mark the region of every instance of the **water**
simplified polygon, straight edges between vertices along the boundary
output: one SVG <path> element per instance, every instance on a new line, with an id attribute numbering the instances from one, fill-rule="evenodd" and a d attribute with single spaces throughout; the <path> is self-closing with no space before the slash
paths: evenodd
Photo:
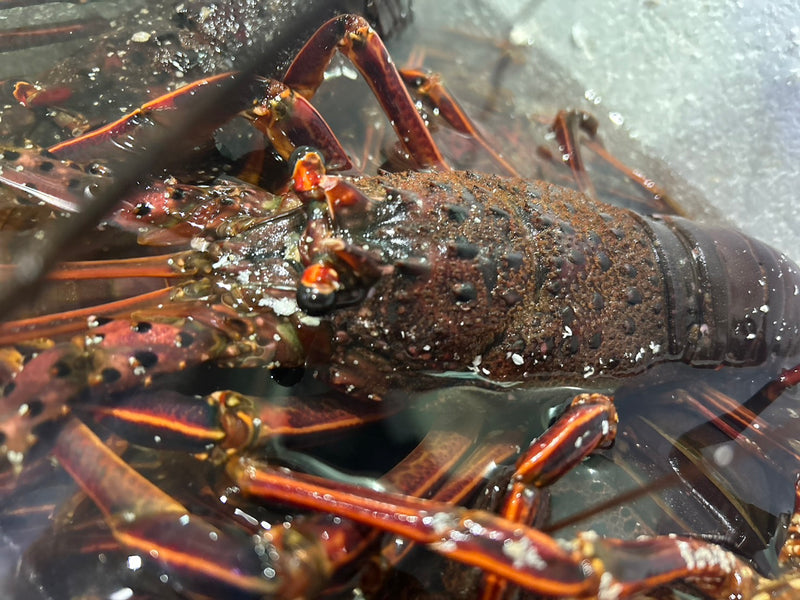
<path id="1" fill-rule="evenodd" d="M 697 397 L 707 385 L 743 403 L 770 375 L 761 370 L 717 371 L 665 368 L 625 382 L 618 395 L 622 425 L 616 446 L 590 459 L 552 488 L 552 511 L 543 526 L 566 540 L 586 528 L 621 537 L 670 533 L 704 534 L 757 560 L 764 571 L 773 569 L 775 551 L 768 547 L 781 519 L 791 508 L 796 456 L 781 449 L 769 463 L 730 441 L 688 407 L 675 404 L 680 390 Z M 659 113 L 635 132 L 638 142 L 617 126 L 634 127 L 638 122 L 630 105 L 615 102 L 616 94 L 572 71 L 571 53 L 584 53 L 586 59 L 596 60 L 605 44 L 595 41 L 601 28 L 566 22 L 574 49 L 549 52 L 541 32 L 521 34 L 528 20 L 518 19 L 514 28 L 507 17 L 484 4 L 473 4 L 460 15 L 470 24 L 478 17 L 487 27 L 471 38 L 461 21 L 420 1 L 415 28 L 394 43 L 400 57 L 411 47 L 424 45 L 427 63 L 442 71 L 487 129 L 500 125 L 504 153 L 533 172 L 542 167 L 514 137 L 524 137 L 532 117 L 550 115 L 567 104 L 608 113 L 609 119 L 601 120 L 601 135 L 616 154 L 665 186 L 688 204 L 691 213 L 711 219 L 695 181 L 679 168 L 677 175 L 658 158 L 674 165 L 664 149 L 651 156 L 652 139 L 663 140 L 664 130 L 643 141 L 648 124 L 672 124 Z M 152 564 L 144 569 L 113 541 L 92 503 L 79 497 L 70 479 L 53 476 L 31 506 L 42 506 L 43 513 L 4 526 L 4 570 L 21 598 L 44 585 L 41 597 L 75 597 L 95 591 L 103 597 L 125 597 L 130 584 L 144 598 L 179 596 Z M 361 432 L 319 442 L 314 449 L 299 448 L 341 470 L 375 477 L 406 456 L 432 425 L 436 411 L 422 409 L 388 419 Z M 125 457 L 199 512 L 222 519 L 233 518 L 213 502 L 225 491 L 226 482 L 218 469 L 199 464 L 188 456 L 159 454 L 133 448 Z M 452 413 L 477 408 L 464 429 L 479 425 L 511 432 L 521 430 L 522 445 L 539 433 L 547 420 L 539 402 L 493 403 L 490 398 L 477 405 L 465 401 L 448 406 Z M 360 152 L 369 128 L 379 132 L 384 125 L 353 126 L 354 100 L 340 89 L 355 89 L 357 100 L 368 95 L 346 76 L 330 80 L 329 101 L 320 103 L 348 147 Z M 275 398 L 279 395 L 262 370 L 219 373 L 217 369 L 199 369 L 190 382 L 168 380 L 163 387 L 201 393 L 235 386 Z M 420 551 L 390 577 L 422 583 L 421 596 L 435 589 L 469 586 L 471 578 Z M 778 443 L 798 438 L 796 412 L 797 392 L 789 392 L 763 414 Z M 442 132 L 444 144 L 457 160 L 487 168 L 485 159 L 460 136 Z M 240 499 L 252 519 L 280 523 L 297 512 L 289 508 L 257 507 Z M 364 164 L 372 170 L 384 160 L 379 150 L 392 147 L 391 134 L 364 150 Z M 556 18 L 549 2 L 539 2 L 528 15 Z M 369 103 L 361 109 L 368 117 L 358 121 L 371 124 L 375 109 Z M 507 36 L 527 42 L 524 47 L 503 46 Z M 619 494 L 643 489 L 643 494 L 617 502 Z M 707 142 L 689 147 L 711 148 L 710 155 L 724 155 Z M 381 592 L 390 597 L 396 589 L 390 579 Z M 605 501 L 610 507 L 594 515 L 592 508 Z M 616 20 L 623 10 L 604 12 Z M 612 180 L 614 174 L 603 171 L 597 175 Z M 452 41 L 469 39 L 462 48 Z M 444 29 L 438 36 L 430 31 L 437 27 Z M 551 29 L 544 18 L 539 28 Z M 64 556 L 73 557 L 56 568 Z M 304 387 L 292 391 L 309 394 Z"/>

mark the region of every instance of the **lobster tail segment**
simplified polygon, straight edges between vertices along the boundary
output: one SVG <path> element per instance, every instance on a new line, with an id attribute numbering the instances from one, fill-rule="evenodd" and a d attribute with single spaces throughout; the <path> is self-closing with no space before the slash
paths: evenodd
<path id="1" fill-rule="evenodd" d="M 667 290 L 671 353 L 693 364 L 744 366 L 761 364 L 773 357 L 794 357 L 800 353 L 800 268 L 785 256 L 767 245 L 734 230 L 698 224 L 678 217 L 666 217 L 650 223 Z"/>

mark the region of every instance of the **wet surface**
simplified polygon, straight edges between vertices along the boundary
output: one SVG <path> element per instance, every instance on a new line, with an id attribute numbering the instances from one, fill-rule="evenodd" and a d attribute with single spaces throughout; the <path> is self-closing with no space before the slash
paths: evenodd
<path id="1" fill-rule="evenodd" d="M 790 446 L 800 435 L 796 410 L 798 394 L 792 390 L 762 413 L 772 445 L 756 431 L 748 432 L 756 447 L 769 447 L 769 460 L 754 455 L 749 447 L 728 440 L 686 404 L 711 388 L 743 403 L 778 370 L 773 368 L 715 371 L 674 367 L 653 370 L 643 377 L 624 381 L 618 397 L 622 427 L 616 446 L 587 461 L 553 487 L 548 528 L 565 539 L 586 528 L 625 538 L 663 533 L 702 534 L 755 560 L 765 573 L 775 570 L 774 534 L 791 506 L 797 448 Z M 187 598 L 154 564 L 138 561 L 114 541 L 98 512 L 63 473 L 44 460 L 46 484 L 29 497 L 21 484 L 10 495 L 32 514 L 5 509 L 0 527 L 4 550 L 0 557 L 12 598 L 77 598 L 92 595 L 111 598 Z M 549 168 L 529 159 L 526 153 L 527 116 L 551 114 L 566 102 L 606 107 L 585 97 L 585 88 L 535 47 L 518 55 L 503 46 L 504 24 L 491 25 L 476 39 L 468 36 L 458 22 L 449 22 L 436 45 L 429 30 L 441 26 L 419 2 L 416 25 L 394 43 L 400 58 L 411 48 L 424 48 L 427 64 L 441 71 L 489 130 L 498 127 L 495 138 L 524 173 L 539 176 Z M 425 434 L 436 417 L 436 409 L 421 408 L 368 428 L 363 432 L 320 441 L 314 449 L 299 448 L 339 468 L 373 478 L 401 460 Z M 201 466 L 191 457 L 131 448 L 125 459 L 200 513 L 222 520 L 235 518 L 215 502 L 229 484 L 218 470 Z M 364 95 L 364 84 L 353 83 L 353 69 L 335 65 L 329 95 L 321 100 L 324 111 L 355 156 L 372 170 L 394 152 L 390 134 L 370 145 L 362 140 L 367 130 L 386 127 L 369 105 L 359 115 L 364 126 L 354 127 L 350 101 L 339 95 L 340 87 L 354 86 L 356 96 Z M 444 411 L 467 413 L 465 431 L 473 425 L 519 433 L 523 445 L 542 430 L 552 415 L 544 411 L 539 398 L 507 403 L 488 397 L 476 402 L 458 401 Z M 398 580 L 411 591 L 417 581 L 421 587 L 406 597 L 440 594 L 468 597 L 474 578 L 459 567 L 446 567 L 419 549 L 376 592 L 377 597 L 397 598 Z M 269 383 L 266 371 L 236 370 L 230 372 L 201 366 L 190 378 L 161 381 L 161 388 L 199 394 L 231 386 L 277 399 L 287 392 Z M 605 124 L 600 134 L 626 163 L 639 166 L 682 199 L 689 197 L 689 213 L 705 215 L 701 196 L 663 164 L 649 156 L 623 132 Z M 295 510 L 259 506 L 237 499 L 252 518 L 279 523 Z M 443 136 L 455 161 L 486 166 L 473 147 L 462 148 L 462 139 Z M 517 88 L 530 88 L 532 82 L 547 92 L 532 109 Z M 469 47 L 453 52 L 453 39 L 470 39 Z M 320 390 L 300 386 L 291 392 L 309 396 Z M 599 165 L 596 174 L 615 182 L 615 176 Z M 130 109 L 136 102 L 128 96 L 119 111 Z M 592 508 L 606 501 L 610 506 L 593 515 Z M 630 186 L 622 182 L 622 196 L 634 195 Z M 78 8 L 103 11 L 100 2 Z M 620 494 L 639 491 L 623 502 L 616 501 Z M 85 305 L 94 302 L 92 295 L 76 301 Z M 516 112 L 509 126 L 508 106 Z"/>
<path id="2" fill-rule="evenodd" d="M 800 17 L 796 3 L 788 1 L 775 3 L 641 2 L 631 0 L 585 1 L 567 4 L 548 0 L 492 4 L 481 13 L 491 23 L 490 14 L 505 25 L 508 38 L 522 45 L 530 45 L 555 60 L 557 66 L 581 84 L 581 96 L 592 103 L 605 131 L 620 126 L 646 148 L 646 153 L 665 162 L 735 226 L 786 251 L 795 260 L 800 260 L 800 220 L 794 207 L 797 187 L 798 129 L 797 105 L 800 50 L 796 25 Z"/>

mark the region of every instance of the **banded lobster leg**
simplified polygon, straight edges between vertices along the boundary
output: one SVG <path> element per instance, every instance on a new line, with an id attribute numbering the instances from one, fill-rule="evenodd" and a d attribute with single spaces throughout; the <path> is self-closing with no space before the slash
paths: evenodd
<path id="1" fill-rule="evenodd" d="M 279 81 L 253 76 L 245 86 L 245 91 L 230 101 L 226 109 L 220 112 L 215 122 L 202 131 L 211 131 L 242 110 L 246 118 L 256 122 L 271 140 L 276 141 L 276 151 L 288 156 L 295 146 L 312 143 L 324 149 L 330 161 L 342 170 L 350 167 L 344 151 L 318 112 L 303 98 L 294 93 Z M 90 161 L 102 156 L 118 159 L 129 159 L 132 152 L 136 152 L 138 146 L 144 146 L 149 132 L 159 127 L 187 102 L 196 102 L 206 94 L 213 94 L 216 85 L 243 76 L 235 72 L 229 72 L 199 80 L 150 101 L 113 122 L 50 147 L 47 152 L 60 160 Z"/>
<path id="2" fill-rule="evenodd" d="M 548 485 L 564 474 L 582 458 L 581 451 L 585 451 L 584 457 L 596 448 L 610 445 L 616 432 L 616 416 L 604 396 L 587 398 L 578 397 L 556 423 L 533 443 L 527 453 L 518 460 L 505 503 L 500 514 L 517 522 L 531 522 L 536 516 L 532 495 L 525 496 L 529 486 L 539 487 Z M 779 440 L 787 439 L 785 435 L 772 437 L 769 425 L 758 418 L 758 413 L 777 398 L 788 388 L 800 382 L 800 366 L 782 372 L 779 378 L 767 384 L 744 405 L 712 388 L 703 389 L 699 397 L 677 390 L 678 400 L 687 403 L 693 411 L 704 416 L 724 434 L 764 461 L 775 464 L 781 455 L 788 458 L 788 464 L 795 466 L 799 463 L 797 453 Z M 800 582 L 789 567 L 797 564 L 800 546 L 797 541 L 800 537 L 800 480 L 798 480 L 794 512 L 789 522 L 785 541 L 779 553 L 779 562 L 786 570 L 774 580 L 756 578 L 759 593 L 772 594 L 763 598 L 790 598 L 795 594 Z M 485 579 L 482 597 L 487 600 L 504 597 L 507 582 L 490 573 Z M 621 541 L 605 540 L 601 542 L 607 552 L 616 549 L 634 552 L 636 547 Z M 700 589 L 704 588 L 703 582 L 691 577 L 686 579 Z M 671 442 L 675 448 L 683 447 L 679 439 Z M 742 437 L 741 433 L 746 430 L 754 440 Z"/>
<path id="3" fill-rule="evenodd" d="M 733 554 L 713 544 L 687 537 L 667 536 L 631 541 L 602 539 L 588 531 L 572 542 L 566 554 L 545 535 L 518 522 L 522 512 L 518 510 L 523 481 L 549 482 L 596 447 L 605 445 L 614 437 L 609 419 L 613 408 L 605 397 L 592 396 L 576 398 L 561 418 L 542 435 L 518 461 L 504 512 L 513 520 L 476 510 L 454 508 L 446 488 L 441 491 L 438 502 L 368 491 L 344 484 L 331 485 L 326 496 L 319 478 L 278 470 L 247 458 L 229 464 L 229 470 L 244 492 L 265 499 L 276 499 L 378 525 L 407 539 L 422 543 L 452 559 L 478 566 L 490 574 L 489 584 L 484 588 L 484 597 L 497 597 L 506 587 L 496 583 L 503 579 L 541 594 L 570 597 L 626 598 L 682 579 L 713 597 L 793 598 L 800 582 L 790 573 L 773 580 L 760 577 L 750 566 Z M 799 502 L 793 517 L 782 560 L 795 560 Z M 502 539 L 502 551 L 492 545 Z"/>
<path id="4" fill-rule="evenodd" d="M 173 585 L 177 584 L 191 596 L 197 593 L 204 597 L 211 590 L 222 595 L 233 594 L 237 597 L 308 597 L 325 585 L 332 575 L 350 565 L 375 543 L 378 532 L 368 524 L 349 521 L 337 522 L 322 516 L 299 517 L 289 526 L 266 529 L 254 528 L 218 527 L 191 513 L 189 509 L 170 498 L 130 468 L 87 428 L 72 418 L 59 433 L 54 450 L 55 456 L 102 511 L 116 541 L 129 552 L 140 550 L 142 556 L 159 564 Z M 480 423 L 473 419 L 471 425 L 439 423 L 414 451 L 377 482 L 381 485 L 413 494 L 422 494 L 444 476 L 458 459 L 473 445 Z M 483 451 L 468 458 L 473 476 L 460 484 L 467 489 L 473 488 L 482 478 L 475 476 L 496 460 L 502 460 L 515 450 L 508 440 L 489 440 Z M 321 414 L 313 418 L 321 422 L 327 419 Z"/>
<path id="5" fill-rule="evenodd" d="M 136 395 L 113 406 L 82 406 L 107 424 L 111 421 L 131 425 L 124 430 L 114 429 L 137 443 L 158 438 L 161 449 L 173 449 L 170 439 L 179 443 L 179 449 L 196 452 L 207 449 L 208 443 L 217 444 L 227 452 L 239 452 L 254 445 L 260 445 L 269 437 L 281 434 L 284 419 L 292 420 L 292 434 L 304 434 L 340 428 L 354 418 L 352 412 L 347 416 L 346 403 L 331 405 L 328 399 L 320 406 L 322 410 L 309 409 L 307 402 L 292 401 L 279 408 L 263 403 L 258 411 L 246 410 L 249 402 L 232 393 L 217 393 L 212 396 L 213 402 L 201 403 L 191 400 L 182 403 L 153 394 Z M 581 396 L 573 402 L 566 414 L 520 459 L 515 478 L 529 477 L 532 463 L 560 463 L 559 468 L 567 469 L 594 446 L 607 442 L 613 431 L 613 408 L 606 398 L 595 396 Z M 513 451 L 513 440 L 505 439 L 502 443 L 481 448 L 452 481 L 436 494 L 439 504 L 451 503 L 470 491 L 480 479 L 480 471 L 474 464 L 486 465 Z M 353 559 L 354 543 L 361 549 L 367 542 L 358 537 L 352 542 L 350 534 L 344 534 L 354 526 L 348 524 L 344 530 L 337 526 L 337 550 L 328 549 L 326 553 L 337 571 Z M 420 483 L 410 484 L 406 479 L 411 472 L 397 466 L 382 482 L 416 495 L 424 491 Z M 216 410 L 217 404 L 223 414 L 212 419 L 226 424 L 221 428 L 204 426 L 212 420 L 210 410 Z M 408 548 L 399 552 L 396 548 L 383 556 L 392 563 L 398 561 Z M 368 406 L 366 412 L 360 411 L 356 419 L 361 423 L 370 420 L 372 411 Z M 450 462 L 439 467 L 446 470 L 461 452 L 447 451 Z M 586 436 L 586 431 L 606 431 L 606 435 L 591 439 Z M 406 461 L 419 473 L 420 464 L 410 457 Z M 386 411 L 386 406 L 381 402 L 371 407 L 382 413 Z M 576 434 L 587 443 L 583 447 L 575 442 Z M 364 525 L 379 526 L 379 522 L 374 520 Z M 563 455 L 561 460 L 552 460 L 558 453 Z M 422 468 L 421 473 L 429 473 L 429 468 Z M 257 428 L 253 424 L 256 420 L 261 424 Z M 539 475 L 546 480 L 548 475 Z"/>
<path id="6" fill-rule="evenodd" d="M 229 473 L 244 492 L 258 498 L 288 502 L 307 508 L 324 511 L 378 527 L 423 544 L 453 560 L 476 566 L 536 593 L 559 597 L 623 598 L 678 580 L 687 580 L 713 597 L 751 597 L 767 583 L 736 556 L 712 544 L 689 538 L 672 536 L 626 542 L 600 538 L 590 533 L 582 534 L 566 548 L 541 532 L 484 511 L 455 507 L 450 504 L 373 491 L 345 484 L 334 484 L 316 477 L 289 472 L 244 457 L 229 464 Z M 774 598 L 791 598 L 780 588 L 785 595 Z"/>
<path id="7" fill-rule="evenodd" d="M 706 418 L 709 423 L 759 460 L 777 466 L 781 457 L 795 463 L 800 462 L 800 454 L 784 440 L 794 439 L 795 435 L 776 435 L 770 423 L 758 416 L 788 389 L 800 383 L 800 365 L 790 368 L 784 369 L 778 377 L 766 384 L 744 403 L 740 402 L 717 389 L 705 383 L 696 384 L 691 391 L 680 389 L 675 390 L 675 399 Z M 692 432 L 688 431 L 684 436 L 690 436 Z"/>
<path id="8" fill-rule="evenodd" d="M 7 458 L 18 468 L 26 451 L 36 440 L 35 429 L 50 420 L 58 420 L 70 412 L 70 403 L 83 399 L 84 393 L 100 392 L 108 394 L 149 385 L 153 377 L 213 359 L 232 362 L 243 356 L 257 357 L 266 364 L 274 360 L 286 366 L 303 364 L 293 327 L 276 318 L 255 317 L 246 320 L 224 306 L 207 307 L 201 303 L 188 301 L 159 311 L 157 318 L 147 320 L 147 311 L 141 312 L 138 320 L 116 320 L 95 326 L 87 335 L 54 346 L 42 352 L 27 364 L 5 388 L 5 395 L 0 401 L 0 410 L 4 418 L 0 431 Z"/>
<path id="9" fill-rule="evenodd" d="M 301 582 L 313 582 L 325 563 L 320 549 L 300 538 L 292 539 L 292 548 L 306 559 L 293 560 L 290 553 L 275 560 L 270 553 L 257 550 L 268 542 L 234 526 L 222 529 L 197 516 L 130 468 L 84 425 L 76 419 L 70 419 L 61 430 L 55 444 L 54 455 L 100 509 L 116 541 L 128 550 L 144 556 L 153 556 L 169 575 L 172 581 L 191 590 L 203 590 L 213 596 L 294 597 L 303 591 Z M 186 548 L 176 547 L 178 539 L 186 543 Z"/>
<path id="10" fill-rule="evenodd" d="M 559 145 L 560 161 L 568 167 L 579 190 L 593 198 L 599 198 L 587 168 L 581 147 L 586 147 L 617 171 L 636 184 L 650 196 L 651 209 L 663 213 L 682 215 L 680 207 L 652 180 L 637 170 L 630 168 L 605 149 L 597 136 L 598 122 L 591 114 L 576 110 L 560 110 L 552 120 L 550 127 Z M 401 76 L 416 97 L 420 97 L 429 105 L 455 130 L 474 139 L 502 173 L 512 176 L 519 176 L 517 169 L 487 140 L 477 125 L 444 86 L 438 74 L 428 72 L 414 65 L 400 70 Z M 551 160 L 555 159 L 541 148 Z"/>
<path id="11" fill-rule="evenodd" d="M 582 146 L 589 149 L 603 161 L 643 190 L 649 196 L 642 207 L 651 212 L 683 216 L 684 212 L 668 193 L 648 177 L 639 171 L 628 166 L 607 151 L 597 136 L 598 126 L 597 119 L 589 113 L 579 110 L 560 110 L 550 124 L 550 128 L 559 144 L 559 161 L 565 164 L 570 170 L 579 190 L 585 194 L 595 199 L 599 197 L 587 168 Z M 549 152 L 541 147 L 540 151 L 549 156 Z"/>
<path id="12" fill-rule="evenodd" d="M 400 75 L 415 95 L 424 98 L 445 120 L 453 129 L 470 137 L 488 154 L 505 175 L 519 177 L 519 173 L 515 167 L 505 159 L 503 155 L 494 148 L 481 132 L 479 128 L 442 84 L 439 75 L 428 73 L 417 67 L 409 66 L 400 70 Z"/>
<path id="13" fill-rule="evenodd" d="M 530 444 L 529 448 L 518 459 L 499 514 L 513 522 L 531 525 L 539 515 L 541 499 L 539 489 L 548 486 L 573 468 L 597 449 L 611 446 L 616 436 L 618 419 L 612 398 L 601 394 L 580 394 L 574 398 L 556 422 Z M 509 581 L 489 572 L 484 578 L 482 598 L 488 600 L 503 598 Z"/>
<path id="14" fill-rule="evenodd" d="M 220 178 L 212 185 L 202 186 L 183 184 L 171 178 L 143 183 L 124 198 L 104 221 L 138 234 L 139 244 L 161 246 L 187 245 L 192 238 L 221 239 L 291 211 L 299 204 L 291 195 L 274 194 L 240 180 Z M 49 151 L 5 148 L 0 150 L 0 181 L 56 209 L 72 213 L 82 211 L 95 195 L 108 183 L 110 175 L 94 164 L 84 165 L 71 160 L 59 159 Z"/>
<path id="15" fill-rule="evenodd" d="M 133 445 L 161 452 L 176 452 L 202 459 L 209 458 L 209 465 L 224 460 L 232 454 L 259 448 L 262 453 L 268 446 L 270 455 L 277 451 L 281 462 L 302 463 L 303 468 L 317 474 L 344 477 L 341 473 L 322 468 L 320 464 L 282 446 L 282 441 L 306 438 L 316 440 L 322 435 L 342 432 L 388 418 L 406 408 L 405 403 L 393 402 L 358 404 L 347 396 L 331 393 L 321 397 L 252 397 L 229 391 L 218 391 L 204 398 L 184 395 L 174 391 L 155 388 L 122 394 L 117 397 L 90 398 L 70 405 L 71 413 L 85 422 L 93 422 L 119 436 L 120 443 L 106 442 L 110 447 Z M 6 470 L 0 477 L 0 499 L 4 509 L 0 513 L 4 522 L 18 520 L 10 528 L 19 528 L 48 506 L 39 508 L 42 485 L 46 479 L 48 487 L 54 478 L 53 463 L 49 459 L 49 448 L 43 443 L 38 452 L 32 450 L 20 472 Z M 12 510 L 16 506 L 24 507 L 24 511 Z M 349 477 L 355 481 L 364 478 Z"/>
<path id="16" fill-rule="evenodd" d="M 253 98 L 237 98 L 231 104 L 236 110 L 221 111 L 220 120 L 239 110 L 272 140 L 277 152 L 287 159 L 298 146 L 312 144 L 323 152 L 332 168 L 349 169 L 349 160 L 324 121 L 308 102 L 322 82 L 324 72 L 337 49 L 347 56 L 366 79 L 393 125 L 406 152 L 423 168 L 447 168 L 439 151 L 433 141 L 383 43 L 364 18 L 354 15 L 343 15 L 326 22 L 304 46 L 289 68 L 282 82 L 255 77 L 250 88 Z M 149 102 L 113 123 L 51 147 L 48 152 L 61 159 L 90 160 L 98 156 L 119 154 L 119 146 L 136 147 L 130 135 L 152 127 L 187 100 L 213 87 L 218 82 L 237 77 L 237 73 L 224 73 L 195 82 Z"/>

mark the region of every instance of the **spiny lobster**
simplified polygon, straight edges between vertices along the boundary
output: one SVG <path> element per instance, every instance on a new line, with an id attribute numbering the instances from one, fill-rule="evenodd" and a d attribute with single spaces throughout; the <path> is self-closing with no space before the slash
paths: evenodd
<path id="1" fill-rule="evenodd" d="M 145 560 L 174 593 L 190 597 L 307 597 L 327 587 L 383 530 L 485 571 L 483 597 L 503 597 L 508 581 L 545 596 L 621 598 L 681 579 L 711 597 L 791 598 L 799 585 L 793 572 L 768 580 L 732 552 L 697 538 L 671 535 L 626 542 L 584 533 L 562 544 L 532 526 L 540 499 L 531 489 L 551 483 L 594 451 L 613 442 L 618 426 L 614 403 L 606 394 L 576 394 L 561 416 L 518 457 L 499 515 L 454 504 L 481 484 L 486 467 L 517 454 L 518 440 L 487 438 L 447 481 L 448 472 L 478 433 L 441 434 L 365 488 L 286 451 L 312 475 L 280 468 L 257 458 L 257 450 L 283 434 L 299 436 L 336 431 L 384 418 L 417 401 L 435 414 L 474 395 L 504 405 L 524 401 L 529 387 L 589 382 L 604 385 L 670 360 L 701 366 L 792 366 L 800 353 L 800 272 L 783 254 L 733 231 L 699 226 L 678 217 L 646 218 L 552 184 L 449 170 L 405 86 L 431 98 L 454 130 L 483 138 L 435 80 L 416 70 L 397 72 L 379 38 L 362 18 L 346 14 L 324 24 L 299 53 L 281 82 L 229 73 L 205 79 L 158 98 L 117 122 L 45 150 L 4 149 L 0 181 L 62 210 L 79 212 L 107 178 L 105 169 L 80 165 L 193 98 L 231 79 L 243 78 L 258 100 L 239 108 L 292 168 L 290 184 L 274 194 L 240 182 L 198 188 L 172 180 L 148 182 L 123 200 L 107 221 L 136 230 L 151 244 L 192 246 L 182 251 L 130 259 L 63 263 L 49 274 L 55 280 L 136 277 L 169 279 L 174 284 L 135 297 L 55 315 L 19 319 L 1 324 L 3 392 L 0 431 L 14 493 L 40 481 L 42 465 L 30 460 L 40 434 L 55 430 L 52 454 L 96 505 L 110 534 L 101 545 Z M 348 56 L 370 84 L 418 172 L 346 177 L 327 172 L 348 169 L 351 161 L 310 102 L 336 49 Z M 99 421 L 138 445 L 194 453 L 224 466 L 238 513 L 186 506 L 124 463 L 78 416 Z M 199 401 L 162 387 L 170 373 L 210 362 L 233 367 L 307 368 L 335 390 L 319 400 L 291 398 L 279 404 L 220 390 Z M 336 518 L 301 516 L 279 528 L 237 508 L 266 500 L 329 513 Z M 589 126 L 585 114 L 562 113 L 557 136 L 581 187 L 588 191 L 574 129 Z M 798 561 L 800 500 L 780 557 L 790 567 Z M 798 381 L 796 368 L 762 392 L 766 397 Z M 383 555 L 391 563 L 405 552 L 389 548 Z M 419 499 L 445 478 L 433 499 Z M 499 169 L 514 170 L 497 154 Z"/>

